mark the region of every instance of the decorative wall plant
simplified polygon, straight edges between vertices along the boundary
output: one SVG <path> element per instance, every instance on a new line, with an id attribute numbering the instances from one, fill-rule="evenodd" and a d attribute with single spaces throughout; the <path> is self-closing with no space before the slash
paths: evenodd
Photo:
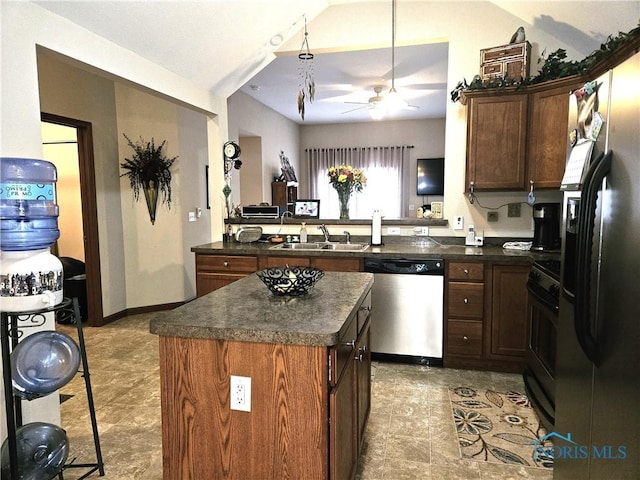
<path id="1" fill-rule="evenodd" d="M 161 203 L 166 203 L 170 209 L 171 203 L 171 167 L 178 157 L 168 158 L 162 150 L 166 144 L 166 139 L 157 147 L 153 138 L 147 142 L 142 137 L 135 143 L 125 134 L 123 134 L 134 153 L 131 158 L 127 158 L 119 165 L 126 171 L 120 176 L 126 176 L 129 180 L 136 202 L 139 198 L 141 189 L 144 194 L 152 224 L 155 224 L 158 196 L 161 195 Z"/>

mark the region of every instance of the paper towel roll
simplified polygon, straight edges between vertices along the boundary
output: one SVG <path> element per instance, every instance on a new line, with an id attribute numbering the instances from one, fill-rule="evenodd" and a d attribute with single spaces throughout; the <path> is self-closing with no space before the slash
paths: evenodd
<path id="1" fill-rule="evenodd" d="M 372 245 L 382 245 L 381 236 L 381 220 L 382 216 L 380 210 L 374 210 L 372 219 L 371 242 Z"/>

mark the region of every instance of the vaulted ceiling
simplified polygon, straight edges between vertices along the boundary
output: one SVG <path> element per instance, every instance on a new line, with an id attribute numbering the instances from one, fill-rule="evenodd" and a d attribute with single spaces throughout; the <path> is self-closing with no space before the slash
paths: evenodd
<path id="1" fill-rule="evenodd" d="M 308 111 L 305 123 L 363 121 L 371 118 L 366 108 L 344 113 L 362 106 L 358 102 L 367 103 L 377 85 L 384 86 L 383 94 L 389 89 L 391 76 L 391 0 L 213 0 L 196 2 L 188 1 L 51 1 L 34 1 L 42 7 L 75 23 L 191 81 L 218 96 L 227 97 L 239 89 L 296 122 L 301 123 L 294 97 L 299 85 L 297 51 L 303 37 L 305 18 L 309 27 L 309 43 L 313 52 L 314 31 L 312 27 L 335 8 L 356 3 L 365 16 L 369 10 L 382 17 L 379 24 L 389 26 L 380 32 L 375 44 L 369 43 L 366 48 L 344 51 L 334 48 L 314 51 L 314 70 L 316 97 L 312 111 Z M 637 24 L 640 17 L 640 1 L 602 2 L 538 1 L 496 1 L 486 3 L 510 13 L 521 23 L 542 30 L 586 55 L 598 47 L 608 35 L 628 30 Z M 406 111 L 404 118 L 443 118 L 449 91 L 459 79 L 447 79 L 447 42 L 440 38 L 412 45 L 397 44 L 395 63 L 396 86 L 408 102 L 421 108 Z M 416 0 L 398 0 L 398 10 L 410 15 L 412 7 L 419 3 L 432 3 L 436 9 L 440 2 L 420 2 Z M 358 35 L 357 25 L 353 25 L 354 35 Z"/>

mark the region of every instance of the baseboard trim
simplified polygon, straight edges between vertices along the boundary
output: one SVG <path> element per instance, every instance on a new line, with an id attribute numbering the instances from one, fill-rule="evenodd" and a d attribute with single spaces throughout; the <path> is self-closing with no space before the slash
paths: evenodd
<path id="1" fill-rule="evenodd" d="M 94 322 L 90 325 L 98 327 L 103 326 L 130 315 L 150 313 L 171 310 L 187 303 L 189 301 L 184 301 L 182 302 L 177 302 L 139 307 L 129 308 L 104 317 L 101 322 Z"/>

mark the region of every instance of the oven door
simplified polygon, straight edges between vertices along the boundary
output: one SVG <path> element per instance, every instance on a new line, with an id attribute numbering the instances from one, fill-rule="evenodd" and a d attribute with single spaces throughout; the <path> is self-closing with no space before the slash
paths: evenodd
<path id="1" fill-rule="evenodd" d="M 527 368 L 523 376 L 527 393 L 543 424 L 548 431 L 552 431 L 555 421 L 555 375 L 556 353 L 556 338 L 558 315 L 557 310 L 545 300 L 543 292 L 536 292 L 535 287 L 529 286 L 528 305 L 530 332 L 527 356 Z"/>

